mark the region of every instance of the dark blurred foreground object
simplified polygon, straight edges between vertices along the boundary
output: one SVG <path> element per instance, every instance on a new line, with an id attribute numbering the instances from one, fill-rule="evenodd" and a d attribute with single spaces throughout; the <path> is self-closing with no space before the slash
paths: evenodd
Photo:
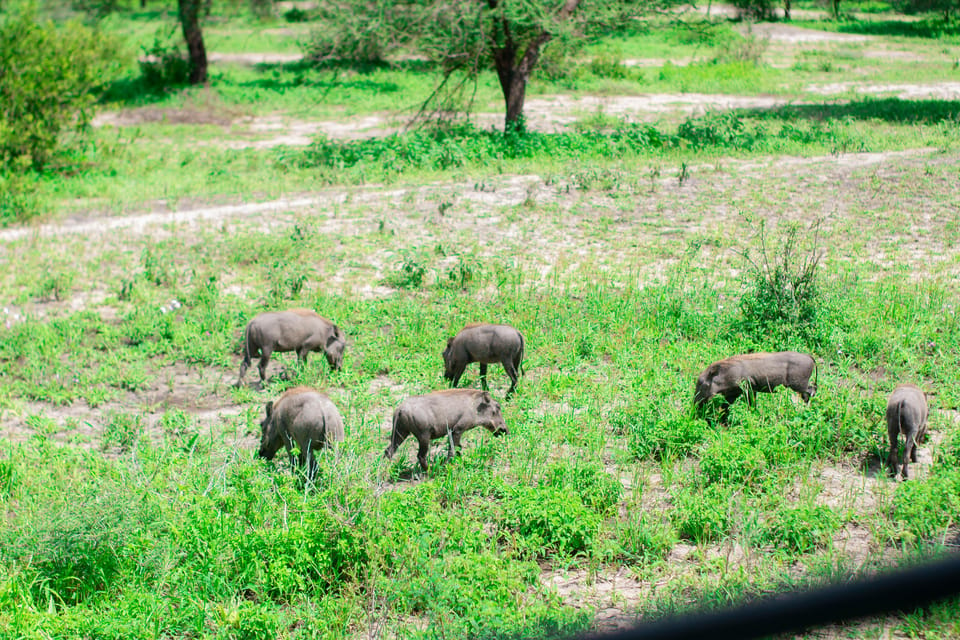
<path id="1" fill-rule="evenodd" d="M 939 561 L 883 574 L 871 578 L 814 590 L 784 594 L 733 609 L 718 612 L 696 613 L 641 625 L 633 629 L 614 633 L 583 636 L 584 640 L 679 640 L 684 639 L 741 640 L 787 633 L 798 633 L 808 629 L 834 623 L 847 622 L 857 618 L 909 611 L 960 594 L 960 556 L 953 554 Z"/>

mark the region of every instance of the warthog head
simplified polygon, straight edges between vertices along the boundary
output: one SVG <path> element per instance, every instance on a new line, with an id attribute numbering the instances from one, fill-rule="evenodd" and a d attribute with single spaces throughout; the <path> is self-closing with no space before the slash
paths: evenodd
<path id="1" fill-rule="evenodd" d="M 335 328 L 335 332 L 328 338 L 324 349 L 324 353 L 330 367 L 334 370 L 340 370 L 342 366 L 343 357 L 346 345 L 345 336 L 339 328 Z"/>
<path id="2" fill-rule="evenodd" d="M 493 435 L 499 437 L 510 433 L 505 423 L 502 413 L 500 404 L 492 398 L 488 392 L 483 392 L 479 403 L 476 408 L 478 419 L 478 424 L 489 430 Z"/>
<path id="3" fill-rule="evenodd" d="M 452 381 L 455 376 L 455 365 L 452 350 L 452 344 L 455 339 L 451 338 L 447 341 L 447 345 L 442 355 L 444 363 L 444 373 L 443 375 L 446 380 Z"/>
<path id="4" fill-rule="evenodd" d="M 265 406 L 266 412 L 266 416 L 261 423 L 261 441 L 258 453 L 259 456 L 268 460 L 272 460 L 282 444 L 282 440 L 279 433 L 279 428 L 272 419 L 273 407 L 274 402 L 270 401 Z"/>

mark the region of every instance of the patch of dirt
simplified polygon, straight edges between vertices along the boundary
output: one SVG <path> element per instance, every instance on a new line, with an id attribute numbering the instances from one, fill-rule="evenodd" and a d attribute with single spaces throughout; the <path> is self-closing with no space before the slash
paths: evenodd
<path id="1" fill-rule="evenodd" d="M 158 441 L 164 436 L 159 424 L 164 412 L 171 409 L 179 409 L 190 415 L 201 430 L 208 429 L 242 413 L 244 408 L 231 403 L 227 380 L 233 378 L 220 369 L 196 367 L 179 363 L 163 367 L 148 377 L 153 385 L 140 391 L 126 393 L 123 397 L 92 407 L 83 401 L 61 406 L 25 400 L 14 408 L 0 412 L 0 437 L 12 442 L 26 442 L 35 437 L 44 437 L 58 443 L 91 448 L 99 448 L 102 436 L 111 420 L 118 414 L 139 414 L 143 421 L 143 432 L 152 439 Z M 31 423 L 31 416 L 42 417 L 42 427 Z"/>
<path id="2" fill-rule="evenodd" d="M 595 573 L 581 569 L 562 571 L 549 570 L 540 574 L 540 579 L 544 585 L 556 589 L 564 604 L 577 608 L 590 608 L 595 611 L 593 629 L 600 632 L 617 630 L 635 626 L 638 622 L 635 612 L 640 604 L 651 591 L 651 586 L 636 579 L 628 569 L 620 568 L 615 570 L 609 569 Z"/>
<path id="3" fill-rule="evenodd" d="M 853 43 L 861 43 L 870 40 L 870 36 L 823 31 L 797 27 L 779 22 L 761 22 L 757 23 L 745 23 L 738 28 L 743 34 L 791 44 L 805 44 L 830 42 Z"/>
<path id="4" fill-rule="evenodd" d="M 0 243 L 39 242 L 48 237 L 76 236 L 71 246 L 80 255 L 95 255 L 104 237 L 155 237 L 168 233 L 221 227 L 228 221 L 272 233 L 298 225 L 322 225 L 323 233 L 355 238 L 369 245 L 369 260 L 351 260 L 325 277 L 325 284 L 339 290 L 355 286 L 369 296 L 391 295 L 392 290 L 382 285 L 382 274 L 396 268 L 401 259 L 387 238 L 402 237 L 404 246 L 429 246 L 466 243 L 478 257 L 501 255 L 506 247 L 514 247 L 527 267 L 548 277 L 586 263 L 599 270 L 636 260 L 636 248 L 663 245 L 679 247 L 687 238 L 738 233 L 745 223 L 739 212 L 748 211 L 774 225 L 789 220 L 810 224 L 805 212 L 829 202 L 820 233 L 858 236 L 862 244 L 855 257 L 844 250 L 827 251 L 826 264 L 871 259 L 878 275 L 909 264 L 928 274 L 953 267 L 951 219 L 960 201 L 950 182 L 950 167 L 960 162 L 960 154 L 923 149 L 894 153 L 847 154 L 804 158 L 778 157 L 686 166 L 684 182 L 677 181 L 677 169 L 655 166 L 645 178 L 638 170 L 603 172 L 612 185 L 606 190 L 581 186 L 584 176 L 507 176 L 475 181 L 384 189 L 376 186 L 331 189 L 277 201 L 147 213 L 122 217 L 98 217 L 0 231 Z M 678 256 L 671 250 L 648 256 L 642 282 L 658 281 Z M 702 244 L 703 260 L 729 262 L 729 277 L 736 277 L 734 256 L 713 243 Z M 863 237 L 855 230 L 866 224 L 879 231 Z M 896 219 L 878 216 L 877 211 L 898 211 Z M 450 204 L 441 214 L 438 203 Z"/>
<path id="5" fill-rule="evenodd" d="M 227 63 L 251 65 L 262 64 L 281 64 L 297 62 L 303 59 L 303 53 L 297 53 L 266 52 L 258 53 L 221 53 L 213 52 L 208 55 L 208 62 L 215 63 Z M 290 35 L 295 35 L 292 31 Z"/>
<path id="6" fill-rule="evenodd" d="M 0 308 L 0 320 L 7 329 L 29 318 L 35 318 L 39 319 L 52 318 L 75 312 L 93 310 L 106 322 L 117 322 L 119 313 L 115 307 L 103 304 L 110 295 L 107 291 L 99 289 L 85 291 L 72 291 L 68 298 L 60 300 L 52 299 L 33 300 L 21 305 L 12 305 Z"/>
<path id="7" fill-rule="evenodd" d="M 380 114 L 353 118 L 348 121 L 304 121 L 277 116 L 249 117 L 239 118 L 232 123 L 231 134 L 239 137 L 197 142 L 197 146 L 214 146 L 219 148 L 240 149 L 248 148 L 259 149 L 272 148 L 278 146 L 308 146 L 313 142 L 315 137 L 321 134 L 331 138 L 344 139 L 360 139 L 384 136 L 399 132 L 404 125 L 387 114 Z M 264 138 L 258 137 L 275 131 L 276 135 Z"/>
<path id="8" fill-rule="evenodd" d="M 883 486 L 884 478 L 871 474 L 864 474 L 856 469 L 847 467 L 824 467 L 820 472 L 819 478 L 813 481 L 821 487 L 820 491 L 816 498 L 816 502 L 841 512 L 847 510 L 865 512 L 876 510 L 885 490 L 889 492 L 892 486 L 888 488 Z M 794 488 L 796 497 L 802 491 L 799 485 Z"/>
<path id="9" fill-rule="evenodd" d="M 870 530 L 862 526 L 854 524 L 847 524 L 834 535 L 832 543 L 832 549 L 846 557 L 854 570 L 859 570 L 865 568 L 869 560 L 874 557 L 878 549 L 875 544 Z"/>
<path id="10" fill-rule="evenodd" d="M 878 83 L 840 82 L 823 85 L 808 85 L 804 90 L 808 92 L 824 95 L 842 94 L 851 91 L 863 94 L 891 94 L 905 100 L 934 98 L 944 100 L 955 100 L 960 99 L 960 82 L 945 81 L 932 83 Z"/>
<path id="11" fill-rule="evenodd" d="M 196 125 L 215 125 L 226 127 L 244 115 L 241 111 L 221 105 L 186 105 L 179 108 L 163 108 L 150 106 L 140 107 L 114 112 L 100 112 L 93 118 L 92 125 L 100 127 L 109 126 L 135 126 L 147 123 L 159 123 L 175 125 L 191 124 Z"/>

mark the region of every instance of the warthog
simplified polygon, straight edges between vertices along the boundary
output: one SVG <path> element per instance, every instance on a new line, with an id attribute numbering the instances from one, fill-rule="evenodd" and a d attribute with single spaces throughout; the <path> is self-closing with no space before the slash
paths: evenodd
<path id="1" fill-rule="evenodd" d="M 478 426 L 486 427 L 494 436 L 500 436 L 508 433 L 499 403 L 492 399 L 488 392 L 472 389 L 452 389 L 406 398 L 393 413 L 391 441 L 383 454 L 390 460 L 402 442 L 411 435 L 419 441 L 418 460 L 423 471 L 427 470 L 427 455 L 431 440 L 447 437 L 449 444 L 449 457 L 453 457 L 464 432 Z"/>
<path id="2" fill-rule="evenodd" d="M 908 478 L 908 461 L 917 462 L 917 445 L 923 441 L 927 429 L 928 407 L 924 392 L 913 384 L 901 384 L 896 387 L 889 398 L 886 410 L 886 417 L 890 449 L 887 461 L 895 477 L 898 464 L 898 438 L 901 433 L 905 436 L 905 444 L 902 471 L 903 480 Z"/>
<path id="3" fill-rule="evenodd" d="M 506 395 L 510 396 L 516 388 L 519 373 L 522 373 L 522 363 L 524 351 L 524 339 L 521 333 L 511 325 L 476 323 L 466 325 L 457 335 L 449 339 L 443 354 L 444 366 L 444 377 L 452 382 L 452 386 L 456 387 L 467 365 L 473 362 L 479 362 L 481 386 L 484 391 L 488 390 L 486 375 L 488 364 L 501 362 L 512 383 Z"/>
<path id="4" fill-rule="evenodd" d="M 742 395 L 746 394 L 749 403 L 753 406 L 756 392 L 773 392 L 779 385 L 795 390 L 807 404 L 818 388 L 809 380 L 816 368 L 814 358 L 807 354 L 787 351 L 774 353 L 757 353 L 737 355 L 713 363 L 700 374 L 695 389 L 694 401 L 700 414 L 710 398 L 721 394 L 725 401 L 721 411 L 720 419 L 725 421 L 729 405 Z"/>
<path id="5" fill-rule="evenodd" d="M 346 344 L 343 332 L 329 320 L 308 309 L 293 309 L 285 311 L 260 313 L 251 320 L 246 327 L 244 341 L 244 357 L 241 365 L 237 387 L 241 384 L 253 357 L 260 354 L 259 371 L 261 384 L 266 380 L 266 370 L 272 353 L 296 351 L 300 365 L 306 362 L 308 353 L 312 351 L 323 351 L 330 366 L 334 370 L 340 369 Z"/>
<path id="6" fill-rule="evenodd" d="M 313 452 L 319 448 L 327 447 L 344 439 L 344 427 L 341 415 L 336 407 L 328 397 L 313 389 L 305 387 L 296 387 L 283 393 L 277 401 L 265 404 L 266 416 L 261 425 L 262 435 L 258 455 L 268 460 L 273 459 L 280 447 L 285 446 L 293 464 L 292 448 L 295 441 L 299 449 L 298 463 L 302 467 L 306 466 L 308 477 L 312 479 L 315 472 Z"/>

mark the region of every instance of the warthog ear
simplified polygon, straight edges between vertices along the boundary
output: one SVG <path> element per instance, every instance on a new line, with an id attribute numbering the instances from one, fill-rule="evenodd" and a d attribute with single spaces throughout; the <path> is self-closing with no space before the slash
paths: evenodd
<path id="1" fill-rule="evenodd" d="M 266 415 L 268 419 L 271 417 L 273 406 L 274 405 L 273 401 L 269 401 L 265 406 L 266 411 Z"/>
<path id="2" fill-rule="evenodd" d="M 482 413 L 489 407 L 493 404 L 493 400 L 488 392 L 482 392 L 477 408 L 478 413 Z"/>

